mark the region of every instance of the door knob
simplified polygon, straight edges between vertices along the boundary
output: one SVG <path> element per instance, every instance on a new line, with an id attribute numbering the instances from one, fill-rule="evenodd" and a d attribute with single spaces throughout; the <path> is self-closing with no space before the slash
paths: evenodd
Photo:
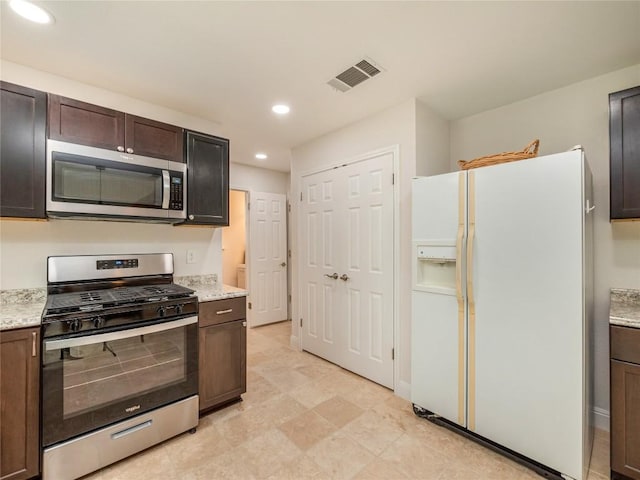
<path id="1" fill-rule="evenodd" d="M 117 151 L 121 152 L 125 152 L 123 151 L 125 150 L 123 146 L 118 146 L 117 149 Z"/>
<path id="2" fill-rule="evenodd" d="M 280 265 L 281 267 L 285 267 L 286 265 L 285 261 L 284 263 L 283 261 Z"/>
<path id="3" fill-rule="evenodd" d="M 344 274 L 339 277 L 339 278 L 344 281 L 346 282 L 349 278 L 347 274 Z"/>
<path id="4" fill-rule="evenodd" d="M 334 272 L 333 274 L 329 275 L 330 274 L 325 274 L 325 277 L 331 278 L 335 280 L 338 279 L 338 274 Z"/>
<path id="5" fill-rule="evenodd" d="M 133 149 L 129 147 L 129 148 L 126 149 L 127 153 L 132 154 L 134 153 L 134 150 Z"/>

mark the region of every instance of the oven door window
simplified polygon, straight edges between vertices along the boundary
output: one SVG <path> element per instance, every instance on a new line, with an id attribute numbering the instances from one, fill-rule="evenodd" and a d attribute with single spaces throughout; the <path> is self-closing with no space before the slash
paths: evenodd
<path id="1" fill-rule="evenodd" d="M 154 168 L 79 156 L 65 153 L 53 152 L 53 182 L 52 191 L 53 199 L 59 201 L 158 208 L 162 208 L 163 190 L 163 183 L 162 170 Z"/>
<path id="2" fill-rule="evenodd" d="M 171 327 L 174 321 L 145 327 L 94 335 L 77 336 L 60 340 L 44 340 L 43 395 L 43 437 L 46 445 L 101 427 L 113 422 L 197 393 L 197 328 L 195 323 L 184 326 Z"/>

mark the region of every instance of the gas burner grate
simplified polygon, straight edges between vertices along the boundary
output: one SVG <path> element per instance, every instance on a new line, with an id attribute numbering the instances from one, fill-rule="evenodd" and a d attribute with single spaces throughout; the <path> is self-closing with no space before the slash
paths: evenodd
<path id="1" fill-rule="evenodd" d="M 79 295 L 80 301 L 84 303 L 91 302 L 99 302 L 103 301 L 103 297 L 99 291 L 97 292 L 86 292 L 82 293 Z"/>

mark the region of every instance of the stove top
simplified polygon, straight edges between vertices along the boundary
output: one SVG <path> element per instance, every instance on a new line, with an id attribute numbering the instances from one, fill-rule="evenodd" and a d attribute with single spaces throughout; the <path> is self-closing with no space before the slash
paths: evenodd
<path id="1" fill-rule="evenodd" d="M 173 254 L 120 254 L 115 255 L 60 256 L 47 258 L 47 280 L 48 294 L 42 321 L 44 338 L 59 336 L 90 334 L 148 324 L 152 322 L 162 322 L 198 314 L 198 300 L 193 290 L 173 283 Z"/>
<path id="2" fill-rule="evenodd" d="M 164 284 L 120 287 L 48 295 L 45 310 L 46 314 L 100 310 L 118 306 L 175 299 L 187 298 L 193 294 L 194 290 L 175 284 Z"/>

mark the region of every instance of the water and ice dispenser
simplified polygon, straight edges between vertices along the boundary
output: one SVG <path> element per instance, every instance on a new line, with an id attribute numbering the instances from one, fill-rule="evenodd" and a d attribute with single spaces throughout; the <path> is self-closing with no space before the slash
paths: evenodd
<path id="1" fill-rule="evenodd" d="M 415 248 L 415 260 L 414 290 L 430 291 L 436 293 L 455 294 L 456 290 L 456 249 L 455 245 L 431 245 L 418 242 L 414 244 Z"/>

